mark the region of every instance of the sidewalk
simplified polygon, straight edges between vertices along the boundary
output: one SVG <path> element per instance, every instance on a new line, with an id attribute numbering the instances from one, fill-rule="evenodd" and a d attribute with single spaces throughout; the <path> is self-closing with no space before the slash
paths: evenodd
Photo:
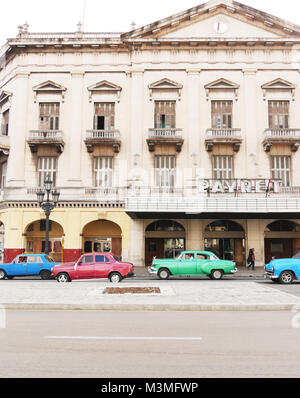
<path id="1" fill-rule="evenodd" d="M 105 280 L 77 281 L 67 284 L 60 284 L 55 281 L 0 281 L 0 308 L 24 310 L 88 310 L 111 311 L 283 311 L 300 310 L 300 297 L 289 294 L 273 287 L 272 283 L 258 283 L 246 280 L 234 280 L 230 277 L 224 277 L 223 281 L 212 281 L 206 278 L 192 279 L 171 279 L 167 281 L 161 281 L 155 278 L 146 280 L 130 279 L 118 284 L 112 284 Z M 149 294 L 105 294 L 105 288 L 144 288 L 156 288 L 156 293 Z"/>

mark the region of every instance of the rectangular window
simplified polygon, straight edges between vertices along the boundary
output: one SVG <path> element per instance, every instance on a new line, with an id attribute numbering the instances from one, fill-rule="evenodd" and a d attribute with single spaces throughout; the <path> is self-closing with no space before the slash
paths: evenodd
<path id="1" fill-rule="evenodd" d="M 39 106 L 40 111 L 39 122 L 39 129 L 42 130 L 59 130 L 60 105 L 59 103 L 40 103 Z"/>
<path id="2" fill-rule="evenodd" d="M 213 167 L 213 179 L 230 179 L 234 178 L 233 167 L 233 157 L 231 156 L 214 156 L 212 157 Z"/>
<path id="3" fill-rule="evenodd" d="M 94 183 L 95 187 L 104 188 L 112 187 L 113 185 L 113 158 L 111 157 L 95 157 L 94 160 Z"/>
<path id="4" fill-rule="evenodd" d="M 269 126 L 269 128 L 280 129 L 288 129 L 289 127 L 289 101 L 269 101 L 268 104 Z"/>
<path id="5" fill-rule="evenodd" d="M 291 186 L 291 157 L 289 156 L 271 156 L 271 178 L 274 179 L 281 179 L 282 181 L 282 186 L 287 187 Z"/>
<path id="6" fill-rule="evenodd" d="M 7 162 L 4 162 L 0 164 L 0 188 L 2 189 L 6 186 L 6 182 L 7 166 Z"/>
<path id="7" fill-rule="evenodd" d="M 41 220 L 40 221 L 40 231 L 42 232 L 46 231 L 46 221 L 47 220 L 43 219 Z M 53 221 L 49 220 L 49 232 L 52 231 L 52 222 Z"/>
<path id="8" fill-rule="evenodd" d="M 109 131 L 114 129 L 115 127 L 115 103 L 95 103 L 94 106 L 94 130 L 105 130 Z"/>
<path id="9" fill-rule="evenodd" d="M 232 101 L 212 101 L 211 103 L 212 115 L 212 128 L 217 129 L 227 129 L 225 128 L 231 129 L 232 127 Z"/>
<path id="10" fill-rule="evenodd" d="M 57 165 L 56 166 L 57 161 L 57 157 L 39 157 L 38 160 L 38 184 L 39 188 L 44 186 L 44 182 L 47 176 L 49 176 L 50 177 L 52 181 L 54 186 L 56 185 Z"/>
<path id="11" fill-rule="evenodd" d="M 155 101 L 155 128 L 159 129 L 160 128 L 176 128 L 176 101 Z"/>
<path id="12" fill-rule="evenodd" d="M 155 156 L 155 183 L 156 187 L 167 188 L 172 188 L 175 186 L 176 168 L 176 157 L 174 156 Z"/>
<path id="13" fill-rule="evenodd" d="M 6 111 L 2 113 L 1 131 L 1 135 L 3 135 L 8 136 L 9 122 L 9 110 Z"/>

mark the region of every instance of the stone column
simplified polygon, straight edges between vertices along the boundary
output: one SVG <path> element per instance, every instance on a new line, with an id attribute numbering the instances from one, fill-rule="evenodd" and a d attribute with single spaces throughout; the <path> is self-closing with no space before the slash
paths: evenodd
<path id="1" fill-rule="evenodd" d="M 142 167 L 141 161 L 143 152 L 143 144 L 144 136 L 143 125 L 144 103 L 144 70 L 132 70 L 129 75 L 131 78 L 131 108 L 130 112 L 131 126 L 130 130 L 131 138 L 131 162 L 128 166 L 129 170 L 134 167 Z M 134 165 L 135 159 L 139 159 L 138 165 Z"/>
<path id="2" fill-rule="evenodd" d="M 186 238 L 186 249 L 189 250 L 204 250 L 204 236 L 202 231 L 203 225 L 203 220 L 193 219 L 188 221 L 188 228 Z"/>
<path id="3" fill-rule="evenodd" d="M 264 231 L 261 220 L 257 219 L 258 220 L 247 220 L 247 229 L 246 252 L 246 260 L 248 257 L 249 249 L 254 247 L 255 251 L 255 259 L 256 257 L 255 266 L 258 267 L 263 267 L 265 264 L 265 260 L 264 237 Z"/>
<path id="4" fill-rule="evenodd" d="M 193 178 L 195 178 L 195 168 L 199 165 L 200 149 L 200 138 L 201 134 L 200 129 L 200 83 L 199 79 L 200 71 L 199 69 L 193 69 L 187 70 L 188 92 L 187 114 L 188 124 L 188 132 L 187 132 L 185 145 L 189 145 L 188 150 L 188 161 L 186 167 L 190 167 L 193 171 Z"/>
<path id="5" fill-rule="evenodd" d="M 131 231 L 130 252 L 129 256 L 130 260 L 134 265 L 135 266 L 140 267 L 144 267 L 145 265 L 145 242 L 144 225 L 143 220 L 131 220 Z"/>
<path id="6" fill-rule="evenodd" d="M 248 178 L 259 178 L 260 173 L 259 166 L 259 155 L 260 149 L 257 145 L 261 145 L 262 139 L 261 137 L 262 133 L 257 131 L 258 127 L 257 118 L 257 85 L 256 76 L 257 70 L 253 69 L 243 69 L 244 77 L 244 107 L 245 111 L 244 115 L 243 134 L 245 140 L 246 155 L 243 167 L 245 171 L 245 175 Z"/>
<path id="7" fill-rule="evenodd" d="M 26 141 L 28 134 L 28 127 L 27 123 L 28 117 L 28 98 L 29 94 L 28 91 L 29 73 L 17 73 L 14 77 L 12 103 L 10 110 L 9 135 L 10 135 L 10 151 L 8 160 L 7 179 L 7 187 L 23 187 L 25 184 L 25 151 Z"/>
<path id="8" fill-rule="evenodd" d="M 83 130 L 82 123 L 83 101 L 83 92 L 84 72 L 72 72 L 71 75 L 72 86 L 71 97 L 70 129 L 70 134 L 68 138 L 68 145 L 66 149 L 68 151 L 69 159 L 68 182 L 73 186 L 81 186 L 81 152 L 83 148 L 82 141 L 82 136 Z"/>

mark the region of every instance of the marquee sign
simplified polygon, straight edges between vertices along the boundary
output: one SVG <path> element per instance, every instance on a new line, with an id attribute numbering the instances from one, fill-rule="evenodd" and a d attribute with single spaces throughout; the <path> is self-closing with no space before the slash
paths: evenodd
<path id="1" fill-rule="evenodd" d="M 243 193 L 279 193 L 281 184 L 281 180 L 259 179 L 247 179 L 225 180 L 214 180 L 206 179 L 204 180 L 200 180 L 198 186 L 199 192 L 204 193 Z"/>

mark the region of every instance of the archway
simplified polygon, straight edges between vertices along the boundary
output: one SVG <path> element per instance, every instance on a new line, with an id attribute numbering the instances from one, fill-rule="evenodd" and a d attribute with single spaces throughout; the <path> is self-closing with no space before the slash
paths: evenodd
<path id="1" fill-rule="evenodd" d="M 82 236 L 83 240 L 82 245 L 84 253 L 95 252 L 111 252 L 115 255 L 120 258 L 122 254 L 122 231 L 119 225 L 111 221 L 105 220 L 96 220 L 86 225 L 83 229 Z"/>
<path id="2" fill-rule="evenodd" d="M 265 260 L 267 264 L 274 258 L 288 258 L 292 257 L 295 253 L 297 249 L 300 249 L 300 225 L 299 225 L 293 221 L 287 220 L 277 220 L 272 222 L 267 225 L 264 232 L 265 240 Z"/>
<path id="3" fill-rule="evenodd" d="M 145 260 L 146 266 L 150 266 L 154 257 L 163 258 L 174 258 L 183 250 L 185 250 L 186 242 L 186 235 L 185 228 L 179 223 L 175 221 L 171 220 L 160 220 L 153 222 L 147 226 L 145 234 Z"/>
<path id="4" fill-rule="evenodd" d="M 241 225 L 236 222 L 229 220 L 219 220 L 211 223 L 206 226 L 204 234 L 205 244 L 205 250 L 211 251 L 215 253 L 218 257 L 222 259 L 235 261 L 238 266 L 246 266 L 245 255 L 245 233 L 244 229 Z"/>
<path id="5" fill-rule="evenodd" d="M 25 231 L 26 242 L 25 243 L 25 253 L 45 253 L 45 245 L 46 241 L 45 237 L 46 231 L 46 219 L 42 219 L 36 221 L 29 224 Z M 49 252 L 54 261 L 61 262 L 63 259 L 63 253 L 62 240 L 64 236 L 64 231 L 62 227 L 59 223 L 49 220 Z"/>

